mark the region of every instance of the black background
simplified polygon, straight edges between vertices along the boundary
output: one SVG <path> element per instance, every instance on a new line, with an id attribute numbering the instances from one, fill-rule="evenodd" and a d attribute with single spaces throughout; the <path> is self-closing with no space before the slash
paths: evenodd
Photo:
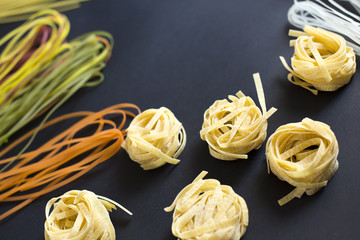
<path id="1" fill-rule="evenodd" d="M 250 224 L 243 239 L 358 239 L 360 235 L 358 220 L 360 212 L 359 170 L 360 166 L 359 153 L 360 90 L 359 73 L 355 74 L 350 84 L 333 93 L 322 92 L 317 96 L 288 82 L 286 78 L 287 72 L 279 60 L 280 54 L 289 60 L 294 51 L 289 46 L 287 11 L 293 2 L 286 0 L 263 0 L 251 1 L 229 0 L 93 0 L 83 4 L 81 8 L 66 12 L 71 22 L 70 39 L 92 30 L 105 30 L 111 32 L 115 39 L 115 45 L 111 59 L 104 71 L 105 81 L 97 87 L 80 90 L 52 116 L 57 116 L 65 113 L 83 110 L 97 111 L 114 104 L 128 102 L 136 104 L 143 110 L 167 106 L 183 124 L 188 136 L 188 142 L 180 157 L 181 161 L 177 166 L 167 165 L 152 171 L 144 171 L 122 150 L 113 157 L 76 181 L 40 198 L 17 213 L 0 222 L 0 239 L 43 239 L 44 210 L 47 200 L 73 189 L 86 189 L 115 200 L 133 212 L 133 217 L 119 210 L 110 214 L 116 230 L 117 239 L 139 239 L 156 240 L 175 239 L 171 233 L 172 213 L 167 213 L 162 209 L 171 204 L 178 192 L 189 183 L 203 170 L 210 171 L 206 178 L 216 178 L 223 184 L 229 185 L 246 200 L 249 210 Z M 250 96 L 258 103 L 252 76 L 256 72 L 260 72 L 264 87 L 268 108 L 273 106 L 279 109 L 269 120 L 268 135 L 272 134 L 279 125 L 301 121 L 305 116 L 329 124 L 336 135 L 340 146 L 339 169 L 327 187 L 313 196 L 294 200 L 281 208 L 276 201 L 291 191 L 293 187 L 279 180 L 273 174 L 267 175 L 265 157 L 265 143 L 260 149 L 249 154 L 249 159 L 230 162 L 220 161 L 210 156 L 207 145 L 199 136 L 204 111 L 217 99 L 223 99 L 239 90 Z M 34 145 L 41 143 L 55 134 L 55 129 L 37 137 Z M 21 23 L 0 25 L 1 37 Z M 1 203 L 0 208 L 2 212 L 14 205 Z M 12 140 L 26 131 L 28 127 L 13 136 Z M 29 126 L 36 126 L 40 121 L 36 121 Z"/>

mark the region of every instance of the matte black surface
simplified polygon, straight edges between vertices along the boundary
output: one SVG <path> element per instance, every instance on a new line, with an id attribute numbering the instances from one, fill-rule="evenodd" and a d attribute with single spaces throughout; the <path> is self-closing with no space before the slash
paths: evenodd
<path id="1" fill-rule="evenodd" d="M 87 189 L 117 201 L 133 212 L 134 216 L 128 216 L 120 210 L 110 213 L 118 239 L 132 240 L 137 239 L 156 240 L 175 239 L 171 233 L 172 213 L 163 212 L 163 208 L 171 204 L 178 192 L 189 183 L 203 170 L 209 171 L 207 178 L 216 178 L 223 184 L 229 185 L 246 200 L 249 210 L 250 224 L 243 239 L 329 239 L 358 239 L 360 235 L 358 220 L 360 213 L 359 168 L 360 122 L 360 90 L 359 73 L 355 74 L 350 84 L 333 93 L 321 93 L 316 97 L 306 90 L 291 84 L 286 79 L 287 72 L 279 60 L 279 54 L 289 60 L 294 51 L 289 46 L 287 11 L 293 2 L 286 0 L 263 0 L 251 1 L 229 0 L 93 0 L 83 4 L 81 8 L 65 13 L 71 21 L 70 39 L 93 30 L 106 30 L 112 33 L 116 42 L 112 58 L 104 71 L 105 81 L 98 87 L 80 90 L 53 115 L 55 116 L 74 111 L 87 110 L 96 111 L 111 105 L 124 102 L 133 102 L 143 110 L 165 106 L 171 109 L 184 126 L 188 135 L 187 145 L 180 157 L 181 161 L 177 166 L 167 165 L 152 171 L 143 171 L 136 163 L 132 162 L 123 150 L 85 176 L 66 186 L 42 197 L 27 207 L 0 223 L 0 239 L 43 239 L 44 210 L 47 200 L 73 189 Z M 271 175 L 267 175 L 265 159 L 265 143 L 259 150 L 251 152 L 248 160 L 226 162 L 214 159 L 209 154 L 207 144 L 201 140 L 199 135 L 204 111 L 217 99 L 222 99 L 241 90 L 258 102 L 252 76 L 256 72 L 260 72 L 263 82 L 268 109 L 273 106 L 278 108 L 278 112 L 269 119 L 268 135 L 272 134 L 279 125 L 301 121 L 305 116 L 329 124 L 336 135 L 340 146 L 339 162 L 340 168 L 326 188 L 311 197 L 306 196 L 294 200 L 281 208 L 276 201 L 291 191 L 293 187 Z M 0 25 L 1 36 L 21 23 Z M 35 145 L 40 144 L 53 135 L 50 131 L 46 136 L 38 136 Z M 0 211 L 4 211 L 12 205 L 0 204 Z"/>

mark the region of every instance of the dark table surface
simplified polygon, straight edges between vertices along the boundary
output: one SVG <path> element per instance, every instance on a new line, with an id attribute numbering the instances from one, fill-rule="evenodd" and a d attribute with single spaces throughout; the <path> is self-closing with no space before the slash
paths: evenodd
<path id="1" fill-rule="evenodd" d="M 143 171 L 137 163 L 131 161 L 124 150 L 76 181 L 44 196 L 0 223 L 0 239 L 43 239 L 44 210 L 47 200 L 73 189 L 86 189 L 115 200 L 133 212 L 133 217 L 119 210 L 110 214 L 116 230 L 117 239 L 139 239 L 156 240 L 175 239 L 171 233 L 172 213 L 167 213 L 162 209 L 171 204 L 178 192 L 189 183 L 203 170 L 209 171 L 207 178 L 216 178 L 223 184 L 229 185 L 246 200 L 249 210 L 250 224 L 243 239 L 358 239 L 360 235 L 358 220 L 360 213 L 360 173 L 360 163 L 358 153 L 360 142 L 360 106 L 357 102 L 360 96 L 359 73 L 355 74 L 350 84 L 333 93 L 320 92 L 318 97 L 286 80 L 287 72 L 279 60 L 280 54 L 289 60 L 294 51 L 289 46 L 287 11 L 293 2 L 286 0 L 260 0 L 256 1 L 218 0 L 94 0 L 83 4 L 81 8 L 65 13 L 71 21 L 70 39 L 93 30 L 105 30 L 113 33 L 115 45 L 112 57 L 104 71 L 105 81 L 97 87 L 80 90 L 52 116 L 57 116 L 65 113 L 83 110 L 96 111 L 117 103 L 130 102 L 136 104 L 143 110 L 165 106 L 172 110 L 185 127 L 188 137 L 186 148 L 180 156 L 181 161 L 177 166 L 167 165 L 152 171 Z M 214 159 L 209 153 L 207 145 L 199 136 L 204 112 L 215 100 L 222 99 L 241 90 L 258 102 L 252 76 L 256 71 L 261 73 L 268 108 L 273 106 L 279 109 L 269 120 L 268 135 L 272 134 L 278 126 L 291 122 L 300 122 L 305 116 L 329 124 L 336 135 L 340 146 L 339 169 L 327 187 L 310 197 L 306 196 L 294 200 L 282 207 L 276 202 L 294 188 L 271 174 L 267 174 L 265 158 L 265 143 L 260 149 L 249 154 L 249 159 L 227 162 Z M 0 24 L 1 37 L 21 23 Z M 52 135 L 51 131 L 47 136 L 38 136 L 34 144 L 40 144 Z M 9 208 L 10 204 L 0 204 L 1 212 Z M 27 127 L 12 139 L 27 131 Z"/>

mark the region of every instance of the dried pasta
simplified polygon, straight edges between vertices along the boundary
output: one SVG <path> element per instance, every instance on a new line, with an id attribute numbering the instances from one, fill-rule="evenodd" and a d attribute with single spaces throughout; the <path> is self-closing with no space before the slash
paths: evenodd
<path id="1" fill-rule="evenodd" d="M 10 32 L 0 39 L 0 46 L 3 50 L 0 55 L 0 146 L 8 141 L 11 136 L 35 118 L 46 112 L 40 125 L 46 121 L 54 111 L 77 92 L 81 88 L 99 85 L 105 79 L 102 70 L 111 56 L 113 41 L 111 34 L 104 32 L 90 32 L 70 41 L 66 40 L 70 30 L 70 23 L 66 16 L 54 10 L 44 10 L 33 15 L 23 24 Z"/>
<path id="2" fill-rule="evenodd" d="M 304 32 L 292 30 L 289 31 L 289 36 L 297 37 L 297 40 L 290 40 L 290 46 L 294 46 L 294 54 L 291 60 L 292 70 L 288 65 L 285 60 L 281 55 L 280 58 L 281 62 L 290 73 L 288 75 L 288 80 L 294 84 L 302 87 L 317 95 L 318 91 L 334 91 L 341 87 L 349 82 L 356 69 L 356 64 L 354 50 L 350 47 L 346 46 L 346 42 L 344 38 L 339 35 L 320 28 L 316 28 L 309 26 L 304 26 Z"/>
<path id="3" fill-rule="evenodd" d="M 47 203 L 45 211 L 46 211 L 45 232 L 45 240 L 59 240 L 63 239 L 74 240 L 85 240 L 89 239 L 94 240 L 115 240 L 115 230 L 108 213 L 117 206 L 131 215 L 133 214 L 117 203 L 107 198 L 97 195 L 90 191 L 84 190 L 72 190 L 59 197 L 53 198 Z M 53 207 L 53 209 L 50 214 L 51 207 Z"/>
<path id="4" fill-rule="evenodd" d="M 149 109 L 136 116 L 132 121 L 127 130 L 127 137 L 124 142 L 122 147 L 127 151 L 131 159 L 139 164 L 145 170 L 155 169 L 167 163 L 176 164 L 180 161 L 177 158 L 183 150 L 186 144 L 186 133 L 182 125 L 171 111 L 164 107 L 157 109 Z"/>
<path id="5" fill-rule="evenodd" d="M 201 139 L 208 142 L 210 154 L 217 159 L 226 160 L 247 159 L 247 153 L 254 149 L 258 149 L 266 138 L 267 120 L 276 110 L 274 107 L 267 112 L 263 88 L 261 82 L 260 75 L 257 73 L 253 75 L 261 108 L 261 110 L 256 106 L 254 102 L 250 97 L 246 96 L 240 91 L 234 96 L 230 95 L 229 98 L 230 102 L 225 99 L 216 101 L 205 111 L 203 124 L 200 133 Z"/>
<path id="6" fill-rule="evenodd" d="M 206 171 L 202 171 L 194 181 L 183 189 L 177 196 L 171 206 L 165 208 L 166 213 L 175 209 L 173 215 L 172 234 L 182 240 L 216 240 L 220 239 L 225 240 L 238 240 L 244 235 L 249 222 L 248 209 L 245 200 L 233 191 L 232 187 L 225 185 L 221 185 L 219 181 L 214 179 L 210 179 L 202 180 L 207 173 Z"/>
<path id="7" fill-rule="evenodd" d="M 86 111 L 71 113 L 55 118 L 43 124 L 40 128 L 36 128 L 26 133 L 21 137 L 12 143 L 0 152 L 0 158 L 2 157 L 31 137 L 34 133 L 69 119 L 82 118 L 64 131 L 53 137 L 36 149 L 11 157 L 0 159 L 0 203 L 7 202 L 21 202 L 5 212 L 0 214 L 0 221 L 23 208 L 41 196 L 57 189 L 77 179 L 87 173 L 99 164 L 107 160 L 116 154 L 120 149 L 126 135 L 125 125 L 130 116 L 133 118 L 140 110 L 136 105 L 127 103 L 114 105 L 97 112 L 92 112 Z"/>
<path id="8" fill-rule="evenodd" d="M 338 169 L 338 162 L 337 158 L 339 150 L 337 140 L 334 134 L 331 130 L 329 126 L 324 123 L 306 118 L 301 121 L 303 122 L 286 124 L 280 127 L 269 137 L 266 148 L 266 156 L 268 169 L 268 173 L 273 172 L 279 179 L 287 182 L 295 187 L 293 191 L 278 201 L 280 205 L 284 205 L 296 197 L 300 198 L 305 193 L 310 196 L 315 193 L 320 189 L 325 186 L 330 179 Z"/>
<path id="9" fill-rule="evenodd" d="M 89 0 L 0 0 L 0 23 L 14 22 L 23 20 L 27 18 L 32 14 L 38 11 L 46 9 L 56 9 L 59 11 L 65 11 L 73 9 L 79 7 L 81 2 L 87 1 Z"/>

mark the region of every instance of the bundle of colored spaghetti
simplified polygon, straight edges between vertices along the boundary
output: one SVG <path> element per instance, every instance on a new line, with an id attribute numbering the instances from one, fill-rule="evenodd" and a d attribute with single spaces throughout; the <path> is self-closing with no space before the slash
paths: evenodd
<path id="1" fill-rule="evenodd" d="M 13 22 L 24 20 L 28 18 L 32 14 L 38 11 L 46 9 L 55 9 L 59 11 L 65 11 L 77 8 L 79 7 L 81 2 L 87 1 L 89 0 L 0 0 L 0 23 L 4 23 Z"/>
<path id="2" fill-rule="evenodd" d="M 46 10 L 33 15 L 29 20 L 0 39 L 0 47 L 5 46 L 0 56 L 0 123 L 0 145 L 6 142 L 9 137 L 33 119 L 50 109 L 43 122 L 62 104 L 81 88 L 87 86 L 95 86 L 103 80 L 102 70 L 111 53 L 112 45 L 112 36 L 105 32 L 94 32 L 83 35 L 67 43 L 66 38 L 69 32 L 70 24 L 67 18 L 54 10 Z"/>
<path id="3" fill-rule="evenodd" d="M 63 132 L 52 138 L 35 150 L 29 151 L 18 156 L 6 158 L 0 161 L 0 166 L 8 165 L 5 171 L 0 172 L 0 202 L 22 202 L 8 211 L 0 215 L 0 220 L 3 219 L 27 205 L 39 197 L 63 186 L 73 181 L 88 172 L 96 166 L 113 156 L 121 147 L 126 133 L 124 127 L 128 116 L 134 117 L 140 111 L 138 107 L 132 104 L 118 104 L 97 112 L 77 112 L 64 115 L 47 122 L 41 126 L 41 130 L 65 120 L 77 117 L 83 117 L 79 121 Z M 27 139 L 39 128 L 37 128 L 27 133 L 0 152 L 0 158 Z M 110 120 L 116 117 L 119 121 Z"/>

